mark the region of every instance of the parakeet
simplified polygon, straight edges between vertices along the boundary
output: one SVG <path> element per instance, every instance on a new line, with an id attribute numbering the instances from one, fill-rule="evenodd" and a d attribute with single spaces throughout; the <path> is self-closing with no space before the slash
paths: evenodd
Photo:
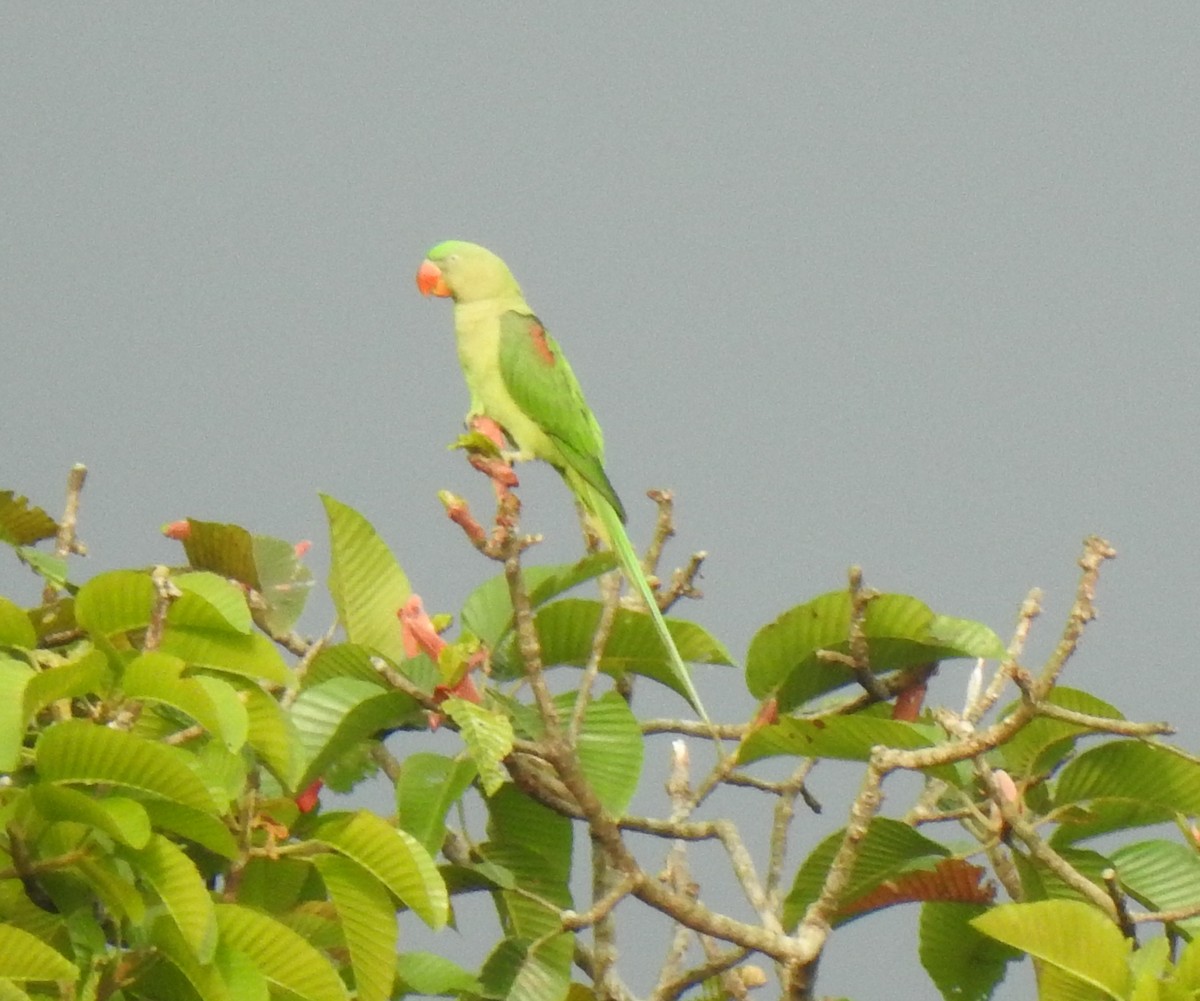
<path id="1" fill-rule="evenodd" d="M 507 265 L 493 252 L 473 243 L 451 240 L 432 247 L 416 274 L 421 294 L 453 298 L 457 352 L 471 398 L 467 421 L 483 415 L 499 424 L 518 448 L 514 459 L 540 459 L 554 466 L 595 524 L 604 541 L 614 550 L 623 572 L 643 600 L 670 659 L 674 675 L 687 694 L 688 701 L 706 723 L 709 719 L 663 618 L 625 527 L 625 510 L 604 469 L 603 434 L 560 347 L 526 303 L 522 291 Z"/>

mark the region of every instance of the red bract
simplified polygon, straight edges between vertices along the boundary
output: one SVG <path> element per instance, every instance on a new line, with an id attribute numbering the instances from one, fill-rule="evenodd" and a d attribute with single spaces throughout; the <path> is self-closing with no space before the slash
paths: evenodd
<path id="1" fill-rule="evenodd" d="M 447 644 L 438 634 L 431 620 L 425 611 L 420 597 L 414 593 L 397 613 L 401 623 L 404 650 L 407 657 L 415 657 L 421 650 L 436 662 L 442 650 Z"/>
<path id="2" fill-rule="evenodd" d="M 910 686 L 899 693 L 893 706 L 892 719 L 901 721 L 914 722 L 919 718 L 927 689 L 927 683 L 921 682 Z"/>
<path id="3" fill-rule="evenodd" d="M 295 797 L 295 802 L 299 810 L 303 813 L 308 813 L 313 811 L 318 804 L 320 791 L 323 786 L 323 782 L 320 778 L 312 782 L 305 790 Z"/>
<path id="4" fill-rule="evenodd" d="M 506 437 L 500 426 L 489 417 L 480 415 L 474 418 L 472 422 L 473 428 L 479 431 L 489 438 L 499 449 L 504 449 L 506 442 Z"/>

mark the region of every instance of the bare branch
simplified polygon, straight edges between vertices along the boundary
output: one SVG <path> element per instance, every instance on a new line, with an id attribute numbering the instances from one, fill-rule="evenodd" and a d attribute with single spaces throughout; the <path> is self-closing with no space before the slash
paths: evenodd
<path id="1" fill-rule="evenodd" d="M 1105 732 L 1126 737 L 1142 737 L 1173 734 L 1177 731 L 1171 724 L 1164 722 L 1138 722 L 1097 716 L 1067 709 L 1048 702 L 1042 702 L 1037 705 L 1037 714 L 1071 723 L 1098 732 Z"/>
<path id="2" fill-rule="evenodd" d="M 59 559 L 64 559 L 71 554 L 87 556 L 87 547 L 77 537 L 76 531 L 81 494 L 87 475 L 86 465 L 76 463 L 69 472 L 67 482 L 67 497 L 62 518 L 59 522 L 55 542 L 55 554 Z M 48 582 L 43 591 L 43 602 L 48 605 L 56 599 L 56 589 Z"/>
<path id="3" fill-rule="evenodd" d="M 1072 607 L 1060 641 L 1046 663 L 1036 683 L 1035 691 L 1039 697 L 1044 697 L 1053 686 L 1064 667 L 1077 648 L 1085 628 L 1096 616 L 1094 602 L 1096 585 L 1102 564 L 1117 555 L 1115 549 L 1105 540 L 1097 536 L 1089 536 L 1084 541 L 1084 552 L 1079 561 L 1079 565 L 1083 570 Z"/>
<path id="4" fill-rule="evenodd" d="M 601 615 L 594 635 L 588 662 L 584 669 L 575 703 L 569 730 L 572 743 L 577 740 L 587 706 L 590 700 L 592 687 L 599 672 L 604 652 L 616 621 L 616 614 L 620 607 L 621 578 L 619 573 L 606 573 L 599 580 L 602 597 Z"/>
<path id="5" fill-rule="evenodd" d="M 996 776 L 981 758 L 975 765 L 988 791 L 990 797 L 1013 836 L 1022 842 L 1032 855 L 1065 883 L 1099 908 L 1112 919 L 1117 920 L 1116 907 L 1108 895 L 1073 867 L 1048 844 L 1025 818 L 1018 808 L 1018 804 L 1011 801 L 998 786 Z"/>
<path id="6" fill-rule="evenodd" d="M 643 569 L 649 574 L 656 574 L 657 570 L 666 542 L 675 535 L 674 520 L 674 496 L 672 491 L 664 489 L 651 489 L 645 494 L 657 505 L 657 518 L 653 535 L 643 561 Z"/>

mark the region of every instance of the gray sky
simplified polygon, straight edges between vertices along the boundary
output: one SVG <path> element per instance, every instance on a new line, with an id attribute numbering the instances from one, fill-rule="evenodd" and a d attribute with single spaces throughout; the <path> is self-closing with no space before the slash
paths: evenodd
<path id="1" fill-rule="evenodd" d="M 1098 621 L 1067 677 L 1136 717 L 1195 723 L 1191 617 L 1200 583 L 1196 538 L 1200 185 L 1196 50 L 1200 10 L 1194 3 L 1099 3 L 667 5 L 600 12 L 561 5 L 5 5 L 0 12 L 0 313 L 4 334 L 0 482 L 57 511 L 71 462 L 91 467 L 80 530 L 94 553 L 85 572 L 176 557 L 156 526 L 188 514 L 316 543 L 312 561 L 324 580 L 325 537 L 317 491 L 327 491 L 373 519 L 431 608 L 452 610 L 490 569 L 443 518 L 435 491 L 446 487 L 485 504 L 487 488 L 446 446 L 467 407 L 445 303 L 421 300 L 411 278 L 427 247 L 448 236 L 479 241 L 503 255 L 569 356 L 607 435 L 610 473 L 643 540 L 654 518 L 643 489 L 668 485 L 680 498 L 675 563 L 706 549 L 705 600 L 681 611 L 712 629 L 740 657 L 755 629 L 794 604 L 843 585 L 846 565 L 861 562 L 873 587 L 918 594 L 938 611 L 985 620 L 1005 636 L 1030 585 L 1048 592 L 1032 651 L 1049 650 L 1073 591 L 1080 538 L 1099 531 L 1121 552 L 1101 583 Z M 915 962 L 915 908 L 855 932 L 821 967 L 823 991 L 868 997 L 933 995 Z M 568 497 L 552 472 L 525 472 L 526 526 L 549 533 L 544 559 L 570 559 L 579 547 Z M 748 712 L 730 672 L 698 671 L 706 701 Z M 35 589 L 11 562 L 0 564 L 0 592 L 32 600 Z M 946 666 L 933 696 L 960 704 L 964 671 Z M 894 964 L 878 962 L 881 940 L 898 934 Z M 308 627 L 324 628 L 329 603 L 317 602 Z"/>

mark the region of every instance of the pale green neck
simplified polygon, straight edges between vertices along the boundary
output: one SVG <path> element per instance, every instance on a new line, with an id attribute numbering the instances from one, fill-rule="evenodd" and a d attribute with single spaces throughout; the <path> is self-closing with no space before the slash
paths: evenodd
<path id="1" fill-rule="evenodd" d="M 473 327 L 483 321 L 493 321 L 505 312 L 512 310 L 527 313 L 531 311 L 518 291 L 515 294 L 467 302 L 455 303 L 455 323 L 458 328 Z"/>

